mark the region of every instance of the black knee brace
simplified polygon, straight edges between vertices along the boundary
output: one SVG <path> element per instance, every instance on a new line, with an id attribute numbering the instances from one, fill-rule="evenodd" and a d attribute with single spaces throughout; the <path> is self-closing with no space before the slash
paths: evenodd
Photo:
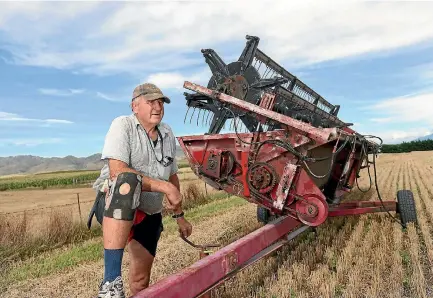
<path id="1" fill-rule="evenodd" d="M 138 208 L 141 191 L 141 176 L 130 172 L 123 172 L 118 175 L 111 186 L 105 201 L 105 205 L 104 216 L 121 220 L 132 221 L 134 217 L 137 206 Z"/>

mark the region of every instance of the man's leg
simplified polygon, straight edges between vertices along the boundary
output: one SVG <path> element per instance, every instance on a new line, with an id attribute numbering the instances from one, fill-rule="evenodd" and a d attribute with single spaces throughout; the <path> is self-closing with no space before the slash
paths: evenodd
<path id="1" fill-rule="evenodd" d="M 124 249 L 128 240 L 128 236 L 132 226 L 141 189 L 141 182 L 135 173 L 120 173 L 111 187 L 106 199 L 103 222 L 103 228 L 104 262 L 105 268 L 103 284 L 113 282 L 116 278 L 121 277 L 121 267 Z M 105 293 L 105 290 L 100 291 Z"/>
<path id="2" fill-rule="evenodd" d="M 121 276 L 121 265 L 123 257 L 124 248 L 125 248 L 128 235 L 134 221 L 122 221 L 104 216 L 103 223 L 103 233 L 104 255 L 104 283 L 113 281 L 116 277 Z"/>
<path id="3" fill-rule="evenodd" d="M 155 214 L 153 215 L 145 215 L 143 220 L 138 224 L 134 226 L 133 231 L 132 239 L 129 244 L 130 261 L 129 280 L 131 295 L 135 295 L 140 291 L 148 287 L 150 281 L 151 271 L 160 235 L 163 229 L 162 224 L 162 218 L 161 214 Z M 137 216 L 141 216 L 141 211 L 137 211 Z"/>
<path id="4" fill-rule="evenodd" d="M 148 287 L 149 286 L 150 276 L 154 258 L 154 256 L 150 254 L 148 250 L 144 248 L 141 244 L 134 239 L 132 239 L 128 246 L 128 250 L 130 255 L 129 278 L 129 284 L 131 295 L 135 295 L 140 291 Z"/>

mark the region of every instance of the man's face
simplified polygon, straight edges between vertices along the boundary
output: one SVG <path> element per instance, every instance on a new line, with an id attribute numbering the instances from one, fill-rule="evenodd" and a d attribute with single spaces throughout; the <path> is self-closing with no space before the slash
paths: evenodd
<path id="1" fill-rule="evenodd" d="M 147 100 L 144 96 L 140 96 L 140 98 L 134 102 L 133 106 L 134 111 L 139 119 L 143 122 L 147 124 L 151 124 L 156 125 L 161 121 L 164 115 L 164 103 L 163 99 Z"/>

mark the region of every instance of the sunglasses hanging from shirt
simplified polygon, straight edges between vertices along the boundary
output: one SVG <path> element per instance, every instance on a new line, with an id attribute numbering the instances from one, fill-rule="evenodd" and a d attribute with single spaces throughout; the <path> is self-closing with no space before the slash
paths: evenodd
<path id="1" fill-rule="evenodd" d="M 151 149 L 152 147 L 153 152 L 158 163 L 159 163 L 165 167 L 167 167 L 171 165 L 173 161 L 173 158 L 169 156 L 164 156 L 163 145 L 163 141 L 162 136 L 157 126 L 156 129 L 159 137 L 161 141 L 161 160 L 158 160 L 158 158 L 155 151 L 154 146 L 152 146 L 152 141 L 147 132 L 144 128 L 146 135 L 148 139 L 151 144 Z"/>

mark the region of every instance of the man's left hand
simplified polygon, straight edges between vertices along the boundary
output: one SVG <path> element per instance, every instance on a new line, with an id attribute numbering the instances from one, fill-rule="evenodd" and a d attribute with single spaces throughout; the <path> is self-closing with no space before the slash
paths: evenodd
<path id="1" fill-rule="evenodd" d="M 183 217 L 177 219 L 177 223 L 179 228 L 179 232 L 181 236 L 182 235 L 186 238 L 190 236 L 192 232 L 192 225 Z"/>

